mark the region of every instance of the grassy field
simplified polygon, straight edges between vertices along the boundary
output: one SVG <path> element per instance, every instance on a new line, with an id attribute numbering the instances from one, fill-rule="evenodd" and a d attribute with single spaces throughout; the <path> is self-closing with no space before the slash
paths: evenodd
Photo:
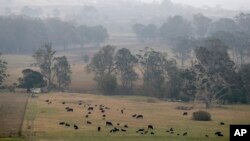
<path id="1" fill-rule="evenodd" d="M 16 137 L 20 135 L 22 127 L 22 124 L 24 116 L 26 106 L 26 102 L 28 97 L 27 94 L 12 94 L 4 92 L 0 92 L 0 134 L 0 138 L 1 136 L 6 137 Z"/>
<path id="2" fill-rule="evenodd" d="M 158 141 L 167 140 L 182 141 L 180 140 L 197 141 L 206 141 L 210 140 L 217 141 L 229 141 L 229 124 L 250 124 L 250 106 L 242 105 L 230 105 L 212 109 L 207 111 L 211 113 L 212 117 L 212 121 L 206 122 L 193 121 L 191 118 L 192 112 L 204 108 L 198 105 L 192 110 L 188 111 L 188 116 L 181 116 L 184 111 L 175 109 L 178 106 L 193 106 L 193 104 L 187 103 L 167 102 L 147 97 L 129 96 L 107 96 L 83 94 L 65 93 L 51 93 L 49 94 L 42 94 L 34 99 L 35 103 L 29 103 L 29 108 L 33 109 L 35 115 L 34 126 L 34 131 L 36 135 L 34 139 L 39 141 L 54 140 L 76 141 L 80 140 L 97 141 L 101 140 L 104 141 L 114 140 L 123 141 L 141 141 L 154 140 Z M 102 104 L 110 108 L 110 110 L 106 110 L 105 114 L 107 116 L 105 120 L 102 119 L 102 114 L 96 107 L 88 119 L 84 116 L 88 113 L 86 104 L 93 106 Z M 109 133 L 109 131 L 113 128 L 105 126 L 105 121 L 110 121 L 118 128 L 122 128 L 126 123 L 129 127 L 126 132 Z M 135 132 L 140 128 L 144 128 L 146 129 L 149 124 L 153 125 L 155 135 L 142 135 Z M 142 114 L 145 119 L 138 119 L 132 118 L 132 114 Z M 224 137 L 218 137 L 213 134 L 217 131 L 221 131 L 224 135 Z M 59 122 L 68 122 L 72 127 L 66 127 L 63 125 L 59 125 Z M 66 112 L 65 107 L 69 107 L 74 109 L 74 112 Z M 174 134 L 170 134 L 165 131 L 171 128 L 174 128 Z M 76 124 L 79 128 L 79 130 L 74 130 L 73 124 Z M 101 132 L 97 132 L 98 125 L 102 128 Z M 181 135 L 185 132 L 189 133 L 186 137 Z M 87 125 L 86 121 L 92 121 L 91 125 Z M 126 108 L 123 115 L 120 110 Z M 225 125 L 219 125 L 221 121 L 225 122 Z M 24 126 L 23 128 L 24 132 L 28 129 Z M 49 105 L 46 100 L 53 102 Z M 81 100 L 82 105 L 78 105 Z M 209 134 L 209 138 L 204 136 Z M 115 125 L 120 122 L 119 126 Z M 65 101 L 65 105 L 61 103 Z M 26 117 L 30 115 L 27 113 Z"/>

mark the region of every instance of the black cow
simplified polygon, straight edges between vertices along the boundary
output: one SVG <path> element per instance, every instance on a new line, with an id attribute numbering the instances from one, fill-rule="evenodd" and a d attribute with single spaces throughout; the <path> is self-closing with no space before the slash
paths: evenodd
<path id="1" fill-rule="evenodd" d="M 90 116 L 88 115 L 84 116 L 87 118 Z"/>
<path id="2" fill-rule="evenodd" d="M 142 129 L 138 129 L 136 132 L 136 133 L 141 132 L 142 132 L 146 129 L 140 128 Z"/>
<path id="3" fill-rule="evenodd" d="M 92 124 L 92 122 L 88 121 L 87 120 L 87 124 Z"/>
<path id="4" fill-rule="evenodd" d="M 65 122 L 61 122 L 58 124 L 63 125 L 65 124 Z"/>
<path id="5" fill-rule="evenodd" d="M 137 114 L 136 119 L 143 119 L 143 115 L 138 115 Z"/>
<path id="6" fill-rule="evenodd" d="M 122 132 L 126 132 L 128 130 L 122 129 L 121 130 Z"/>
<path id="7" fill-rule="evenodd" d="M 68 107 L 67 112 L 73 112 L 73 108 L 69 108 Z"/>
<path id="8" fill-rule="evenodd" d="M 187 132 L 185 132 L 184 131 L 183 136 L 187 136 Z"/>
<path id="9" fill-rule="evenodd" d="M 135 118 L 137 115 L 138 114 L 135 114 L 131 116 Z"/>
<path id="10" fill-rule="evenodd" d="M 124 128 L 128 128 L 128 125 L 124 125 Z"/>
<path id="11" fill-rule="evenodd" d="M 151 129 L 153 130 L 154 129 L 152 125 L 148 125 L 148 130 Z"/>
<path id="12" fill-rule="evenodd" d="M 101 130 L 101 127 L 100 126 L 97 128 L 98 132 L 102 131 Z"/>
<path id="13" fill-rule="evenodd" d="M 225 125 L 225 123 L 224 122 L 220 122 L 220 125 Z"/>
<path id="14" fill-rule="evenodd" d="M 183 115 L 183 116 L 187 116 L 188 114 L 188 112 L 184 112 Z"/>
<path id="15" fill-rule="evenodd" d="M 77 130 L 80 128 L 76 125 L 74 125 L 74 129 Z"/>
<path id="16" fill-rule="evenodd" d="M 113 126 L 112 122 L 106 121 L 106 126 Z"/>
<path id="17" fill-rule="evenodd" d="M 149 134 L 153 135 L 156 133 L 152 132 Z"/>
<path id="18" fill-rule="evenodd" d="M 94 110 L 94 107 L 89 107 L 88 110 Z"/>
<path id="19" fill-rule="evenodd" d="M 121 110 L 122 115 L 124 112 L 124 110 Z"/>
<path id="20" fill-rule="evenodd" d="M 70 125 L 71 124 L 65 123 L 65 126 L 69 127 Z"/>

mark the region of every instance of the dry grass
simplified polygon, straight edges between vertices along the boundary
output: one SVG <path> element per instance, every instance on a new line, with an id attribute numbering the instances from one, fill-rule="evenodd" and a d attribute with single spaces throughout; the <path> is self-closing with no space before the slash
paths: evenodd
<path id="1" fill-rule="evenodd" d="M 6 137 L 13 136 L 11 137 L 19 136 L 19 135 L 21 132 L 22 123 L 25 111 L 25 107 L 27 98 L 27 95 L 25 94 L 13 94 L 0 92 L 0 98 L 0 137 Z"/>
<path id="2" fill-rule="evenodd" d="M 250 122 L 250 117 L 249 106 L 243 105 L 225 106 L 229 108 L 217 108 L 208 110 L 212 116 L 212 121 L 206 122 L 193 121 L 191 118 L 192 112 L 198 110 L 196 107 L 195 109 L 188 111 L 188 116 L 182 116 L 183 111 L 174 109 L 178 106 L 183 105 L 183 103 L 174 103 L 155 100 L 154 103 L 148 103 L 148 97 L 116 96 L 112 97 L 98 95 L 80 94 L 56 93 L 52 93 L 38 96 L 36 110 L 35 131 L 44 134 L 38 134 L 36 138 L 39 140 L 49 140 L 54 139 L 63 140 L 108 140 L 112 139 L 119 140 L 165 140 L 169 139 L 176 140 L 215 140 L 213 141 L 229 140 L 229 124 L 246 124 Z M 107 116 L 106 120 L 111 121 L 116 124 L 119 123 L 122 125 L 127 124 L 129 127 L 127 133 L 108 133 L 111 128 L 105 127 L 105 122 L 102 118 L 99 110 L 95 109 L 88 119 L 84 117 L 87 113 L 87 109 L 82 105 L 77 105 L 80 100 L 85 104 L 97 105 L 102 104 L 111 108 L 111 110 L 107 110 L 106 114 Z M 149 135 L 138 135 L 135 131 L 139 128 L 146 128 L 148 124 L 154 125 L 156 135 L 153 136 Z M 76 131 L 72 127 L 68 128 L 57 124 L 62 121 L 72 124 L 77 124 L 80 129 Z M 143 114 L 145 118 L 142 120 L 136 120 L 130 116 L 136 113 L 139 114 Z M 164 132 L 172 126 L 175 130 L 175 134 L 171 135 Z M 214 131 L 223 131 L 224 137 L 220 138 L 215 136 Z M 69 113 L 65 111 L 66 106 L 74 108 L 74 113 Z M 181 134 L 188 131 L 188 136 L 186 137 L 176 135 L 177 133 Z M 102 126 L 102 132 L 98 133 L 97 131 L 97 126 Z M 44 101 L 48 99 L 51 100 L 53 104 L 48 104 Z M 87 125 L 86 120 L 93 122 L 93 125 Z M 120 109 L 126 108 L 125 113 L 121 114 Z M 223 126 L 218 124 L 222 121 L 227 124 Z M 211 137 L 208 139 L 204 136 L 207 134 Z M 61 103 L 65 101 L 65 106 Z"/>

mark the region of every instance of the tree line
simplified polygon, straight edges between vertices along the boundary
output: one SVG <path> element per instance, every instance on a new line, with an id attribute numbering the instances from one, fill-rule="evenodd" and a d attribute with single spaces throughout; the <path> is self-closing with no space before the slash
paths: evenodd
<path id="1" fill-rule="evenodd" d="M 133 94 L 150 96 L 162 99 L 172 99 L 186 101 L 193 101 L 197 100 L 205 103 L 207 108 L 209 108 L 215 103 L 246 103 L 250 102 L 250 64 L 244 64 L 237 68 L 235 62 L 232 61 L 228 53 L 228 47 L 223 42 L 218 39 L 212 38 L 207 38 L 196 42 L 197 46 L 194 50 L 195 58 L 191 65 L 188 67 L 183 68 L 178 66 L 175 59 L 169 59 L 166 53 L 158 51 L 148 47 L 136 54 L 132 54 L 129 49 L 124 48 L 116 50 L 116 46 L 105 46 L 98 51 L 92 58 L 87 67 L 87 71 L 94 74 L 94 79 L 97 85 L 97 89 L 103 94 L 110 95 L 124 94 L 129 95 Z"/>
<path id="2" fill-rule="evenodd" d="M 31 53 L 38 49 L 41 44 L 48 42 L 52 42 L 56 48 L 66 49 L 70 46 L 78 46 L 83 47 L 88 44 L 90 44 L 93 46 L 98 46 L 106 40 L 109 36 L 107 31 L 104 27 L 99 25 L 97 26 L 91 26 L 81 25 L 77 26 L 69 22 L 65 22 L 55 18 L 42 20 L 37 18 L 33 18 L 22 16 L 10 16 L 6 17 L 0 17 L 0 51 L 4 53 Z"/>
<path id="3" fill-rule="evenodd" d="M 176 54 L 176 57 L 181 60 L 182 67 L 185 63 L 185 62 L 190 56 L 192 50 L 195 45 L 194 43 L 202 39 L 210 37 L 219 39 L 225 44 L 229 47 L 230 54 L 233 58 L 234 62 L 239 66 L 245 63 L 249 59 L 250 49 L 250 40 L 249 42 L 250 34 L 250 14 L 245 13 L 241 13 L 237 15 L 233 18 L 221 18 L 214 20 L 199 13 L 200 14 L 193 15 L 192 22 L 178 15 L 168 18 L 166 22 L 159 27 L 155 25 L 151 24 L 147 25 L 141 24 L 136 24 L 132 26 L 133 30 L 136 34 L 139 41 L 144 42 L 160 42 L 164 44 L 168 44 Z"/>

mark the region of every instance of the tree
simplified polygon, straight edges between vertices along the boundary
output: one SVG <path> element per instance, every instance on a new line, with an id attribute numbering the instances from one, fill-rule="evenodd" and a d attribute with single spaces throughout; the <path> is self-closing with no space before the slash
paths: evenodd
<path id="1" fill-rule="evenodd" d="M 147 25 L 139 24 L 134 24 L 133 26 L 133 30 L 136 34 L 139 41 L 143 42 L 147 41 L 151 41 L 151 42 L 156 40 L 158 36 L 158 30 L 156 26 L 157 25 L 151 24 Z"/>
<path id="2" fill-rule="evenodd" d="M 207 108 L 210 108 L 214 102 L 226 96 L 229 92 L 225 93 L 226 89 L 228 92 L 231 88 L 233 83 L 234 84 L 238 82 L 234 79 L 232 79 L 236 74 L 234 68 L 234 62 L 230 60 L 230 58 L 227 52 L 227 48 L 220 40 L 216 39 L 206 39 L 201 46 L 201 47 L 196 48 L 195 51 L 196 57 L 198 62 L 195 64 L 193 70 L 196 75 L 196 93 L 197 91 L 196 98 L 197 100 L 201 100 L 205 102 Z"/>
<path id="3" fill-rule="evenodd" d="M 244 90 L 245 90 L 247 98 L 247 101 L 250 102 L 250 64 L 246 64 L 242 65 L 238 73 L 241 79 L 242 83 L 241 83 Z"/>
<path id="4" fill-rule="evenodd" d="M 164 96 L 164 88 L 166 80 L 167 74 L 167 69 L 169 62 L 166 58 L 166 55 L 160 52 L 158 52 L 148 48 L 147 48 L 141 53 L 143 54 L 138 54 L 137 56 L 142 69 L 143 79 L 143 84 L 145 91 L 148 95 L 151 95 L 159 98 L 163 98 Z"/>
<path id="5" fill-rule="evenodd" d="M 2 54 L 1 53 L 0 51 L 0 87 L 5 79 L 6 78 L 8 77 L 8 74 L 6 74 L 7 66 L 7 62 L 1 59 Z"/>
<path id="6" fill-rule="evenodd" d="M 48 87 L 49 91 L 51 89 L 53 84 L 51 83 L 53 83 L 52 74 L 52 69 L 53 71 L 52 67 L 54 59 L 54 54 L 57 52 L 52 49 L 52 44 L 45 44 L 45 45 L 41 47 L 33 54 L 33 58 L 34 58 L 36 62 L 35 61 L 34 65 L 39 67 L 42 75 L 48 80 Z"/>
<path id="7" fill-rule="evenodd" d="M 209 33 L 211 36 L 214 32 L 215 33 L 218 31 L 223 31 L 231 33 L 236 32 L 239 30 L 239 29 L 234 20 L 229 18 L 222 18 L 212 23 L 211 27 L 210 25 Z"/>
<path id="8" fill-rule="evenodd" d="M 211 25 L 212 21 L 211 19 L 207 17 L 200 13 L 196 14 L 193 17 L 193 23 L 195 28 L 195 32 L 197 36 L 202 38 L 206 36 L 208 30 L 210 25 Z"/>
<path id="9" fill-rule="evenodd" d="M 173 16 L 175 17 L 170 17 L 167 22 L 162 25 L 159 30 L 160 30 L 160 38 L 161 38 L 163 42 L 168 42 L 174 39 L 176 39 L 180 37 L 187 37 L 191 35 L 192 33 L 192 29 L 191 24 L 187 21 L 181 16 Z"/>
<path id="10" fill-rule="evenodd" d="M 125 48 L 123 48 L 118 50 L 115 56 L 115 62 L 116 68 L 118 72 L 121 76 L 121 84 L 122 92 L 128 94 L 132 92 L 133 86 L 133 82 L 138 79 L 138 75 L 135 71 L 134 68 L 137 62 L 137 60 L 135 56 L 131 54 L 130 50 Z"/>
<path id="11" fill-rule="evenodd" d="M 243 32 L 247 32 L 245 33 L 250 34 L 250 14 L 248 13 L 242 13 L 238 14 L 235 18 L 235 19 L 237 23 L 240 28 L 240 30 Z"/>
<path id="12" fill-rule="evenodd" d="M 115 83 L 112 81 L 116 80 L 112 74 L 114 73 L 115 69 L 114 56 L 113 58 L 115 51 L 115 47 L 113 46 L 108 45 L 103 47 L 93 56 L 93 57 L 91 61 L 87 66 L 87 71 L 89 72 L 93 72 L 95 76 L 94 79 L 97 83 L 97 86 L 98 90 L 105 94 L 108 94 L 105 88 L 105 82 L 107 82 L 107 79 L 111 79 L 110 82 L 113 83 Z M 113 91 L 115 89 L 112 89 L 112 93 Z"/>
<path id="13" fill-rule="evenodd" d="M 24 88 L 28 89 L 26 90 L 29 91 L 30 91 L 31 88 L 40 88 L 45 86 L 46 85 L 46 81 L 44 79 L 43 75 L 39 72 L 29 69 L 26 69 L 22 71 L 23 77 L 18 79 L 19 83 L 19 87 Z"/>
<path id="14" fill-rule="evenodd" d="M 71 81 L 71 76 L 70 76 L 72 72 L 70 66 L 69 62 L 68 62 L 66 57 L 64 56 L 62 57 L 58 57 L 54 58 L 55 62 L 53 68 L 53 70 L 57 79 L 58 84 L 58 88 L 61 90 L 63 90 L 68 87 Z"/>
<path id="15" fill-rule="evenodd" d="M 185 37 L 180 37 L 176 39 L 171 42 L 172 48 L 172 49 L 175 53 L 177 58 L 180 59 L 182 68 L 184 67 L 185 60 L 186 60 L 190 57 L 191 53 L 192 50 L 194 46 L 194 41 L 195 43 L 194 39 L 189 38 Z"/>

